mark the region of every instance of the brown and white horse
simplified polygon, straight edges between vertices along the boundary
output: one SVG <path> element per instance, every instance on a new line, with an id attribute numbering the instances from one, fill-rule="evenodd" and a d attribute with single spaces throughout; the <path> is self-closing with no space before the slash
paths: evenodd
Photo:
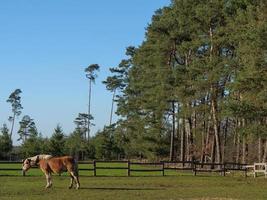
<path id="1" fill-rule="evenodd" d="M 50 188 L 52 186 L 52 182 L 51 177 L 52 173 L 56 173 L 60 174 L 60 173 L 68 171 L 69 172 L 71 177 L 71 181 L 69 187 L 70 188 L 72 188 L 74 180 L 76 183 L 76 189 L 79 189 L 80 186 L 78 174 L 78 167 L 77 163 L 73 157 L 69 156 L 63 156 L 61 157 L 52 157 L 48 159 L 40 158 L 37 159 L 37 163 L 42 171 L 43 171 L 46 177 L 46 179 L 47 183 L 46 188 Z M 26 159 L 23 164 L 23 170 L 28 170 L 31 166 L 30 162 L 27 162 Z"/>

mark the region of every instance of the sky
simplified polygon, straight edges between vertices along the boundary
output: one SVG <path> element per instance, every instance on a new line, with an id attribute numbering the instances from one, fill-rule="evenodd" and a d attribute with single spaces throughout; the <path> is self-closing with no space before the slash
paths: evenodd
<path id="1" fill-rule="evenodd" d="M 25 114 L 33 118 L 38 129 L 44 137 L 50 137 L 57 124 L 61 125 L 65 134 L 69 134 L 74 130 L 75 126 L 73 122 L 79 113 L 87 112 L 88 100 L 88 81 L 85 76 L 84 70 L 88 65 L 97 63 L 101 66 L 95 84 L 92 89 L 91 112 L 95 119 L 95 125 L 90 132 L 95 133 L 109 123 L 109 119 L 112 95 L 101 82 L 110 74 L 108 68 L 117 66 L 121 60 L 125 58 L 125 48 L 132 45 L 138 47 L 144 39 L 145 29 L 151 21 L 151 17 L 157 9 L 169 5 L 170 0 L 59 0 L 14 0 L 10 1 L 0 0 L 0 125 L 6 123 L 10 129 L 8 118 L 11 114 L 11 105 L 6 102 L 11 92 L 18 88 L 22 90 L 21 94 L 23 110 L 16 122 L 13 139 L 16 144 L 17 138 L 18 122 Z"/>

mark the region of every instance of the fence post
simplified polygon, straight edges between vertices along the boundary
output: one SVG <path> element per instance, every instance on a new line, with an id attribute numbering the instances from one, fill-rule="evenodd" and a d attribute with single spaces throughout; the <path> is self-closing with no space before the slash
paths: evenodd
<path id="1" fill-rule="evenodd" d="M 94 159 L 93 163 L 93 167 L 95 168 L 93 168 L 94 172 L 94 176 L 96 176 L 96 161 Z"/>
<path id="2" fill-rule="evenodd" d="M 254 171 L 254 177 L 255 179 L 257 175 L 256 172 L 256 166 L 254 162 L 254 169 L 253 167 Z"/>
<path id="3" fill-rule="evenodd" d="M 162 175 L 165 176 L 165 162 L 163 160 L 162 165 Z"/>
<path id="4" fill-rule="evenodd" d="M 194 170 L 193 168 L 194 176 L 196 176 L 197 170 L 196 164 L 197 166 L 196 162 L 193 162 L 193 164 L 194 168 L 193 166 Z"/>
<path id="5" fill-rule="evenodd" d="M 128 162 L 128 178 L 131 174 L 130 173 L 130 160 L 128 160 L 127 164 Z"/>
<path id="6" fill-rule="evenodd" d="M 226 166 L 224 161 L 223 166 L 223 176 L 227 175 L 226 174 L 226 167 L 224 166 Z"/>

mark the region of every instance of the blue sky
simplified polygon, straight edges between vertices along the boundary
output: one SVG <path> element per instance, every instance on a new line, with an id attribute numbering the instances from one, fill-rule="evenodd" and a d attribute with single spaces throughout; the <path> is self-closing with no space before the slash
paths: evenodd
<path id="1" fill-rule="evenodd" d="M 45 136 L 50 136 L 58 123 L 62 126 L 65 134 L 69 134 L 74 128 L 73 121 L 79 112 L 87 112 L 88 84 L 84 74 L 84 68 L 93 63 L 98 63 L 101 68 L 92 92 L 92 113 L 95 118 L 95 126 L 92 131 L 94 133 L 108 123 L 111 103 L 111 95 L 101 82 L 109 75 L 109 67 L 117 66 L 121 59 L 125 58 L 124 53 L 126 47 L 132 45 L 136 46 L 140 45 L 144 38 L 145 28 L 150 21 L 155 10 L 169 4 L 171 0 L 52 0 L 41 1 L 33 0 L 26 0 L 8 1 L 0 0 L 0 124 L 7 123 L 10 128 L 7 118 L 11 113 L 11 107 L 6 101 L 10 93 L 19 87 L 23 92 L 22 97 L 23 112 L 18 121 L 24 115 L 29 115 L 35 120 L 38 130 Z M 14 141 L 18 138 L 15 133 Z"/>

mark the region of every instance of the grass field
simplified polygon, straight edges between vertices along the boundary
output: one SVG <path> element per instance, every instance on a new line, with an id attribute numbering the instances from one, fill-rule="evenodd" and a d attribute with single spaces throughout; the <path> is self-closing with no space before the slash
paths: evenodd
<path id="1" fill-rule="evenodd" d="M 102 170 L 99 174 L 103 176 L 95 177 L 91 176 L 93 172 L 84 171 L 80 171 L 81 177 L 80 176 L 81 190 L 69 190 L 67 187 L 69 183 L 69 178 L 65 175 L 60 176 L 56 175 L 53 176 L 53 187 L 47 190 L 43 189 L 46 183 L 44 178 L 39 169 L 31 169 L 26 177 L 22 177 L 18 171 L 0 171 L 0 200 L 46 200 L 51 199 L 58 200 L 62 199 L 67 200 L 80 200 L 91 199 L 95 200 L 112 199 L 124 199 L 137 200 L 148 199 L 158 200 L 193 199 L 207 199 L 205 200 L 216 199 L 267 199 L 267 180 L 261 177 L 255 179 L 251 177 L 245 178 L 239 174 L 222 177 L 217 174 L 211 174 L 207 173 L 196 176 L 193 176 L 192 173 L 168 172 L 166 177 L 162 177 L 159 172 L 136 174 L 131 177 L 122 177 L 126 175 L 126 170 Z M 81 165 L 80 168 L 87 168 L 88 166 Z M 13 167 L 16 168 L 15 164 Z M 113 175 L 108 177 L 108 175 Z"/>

